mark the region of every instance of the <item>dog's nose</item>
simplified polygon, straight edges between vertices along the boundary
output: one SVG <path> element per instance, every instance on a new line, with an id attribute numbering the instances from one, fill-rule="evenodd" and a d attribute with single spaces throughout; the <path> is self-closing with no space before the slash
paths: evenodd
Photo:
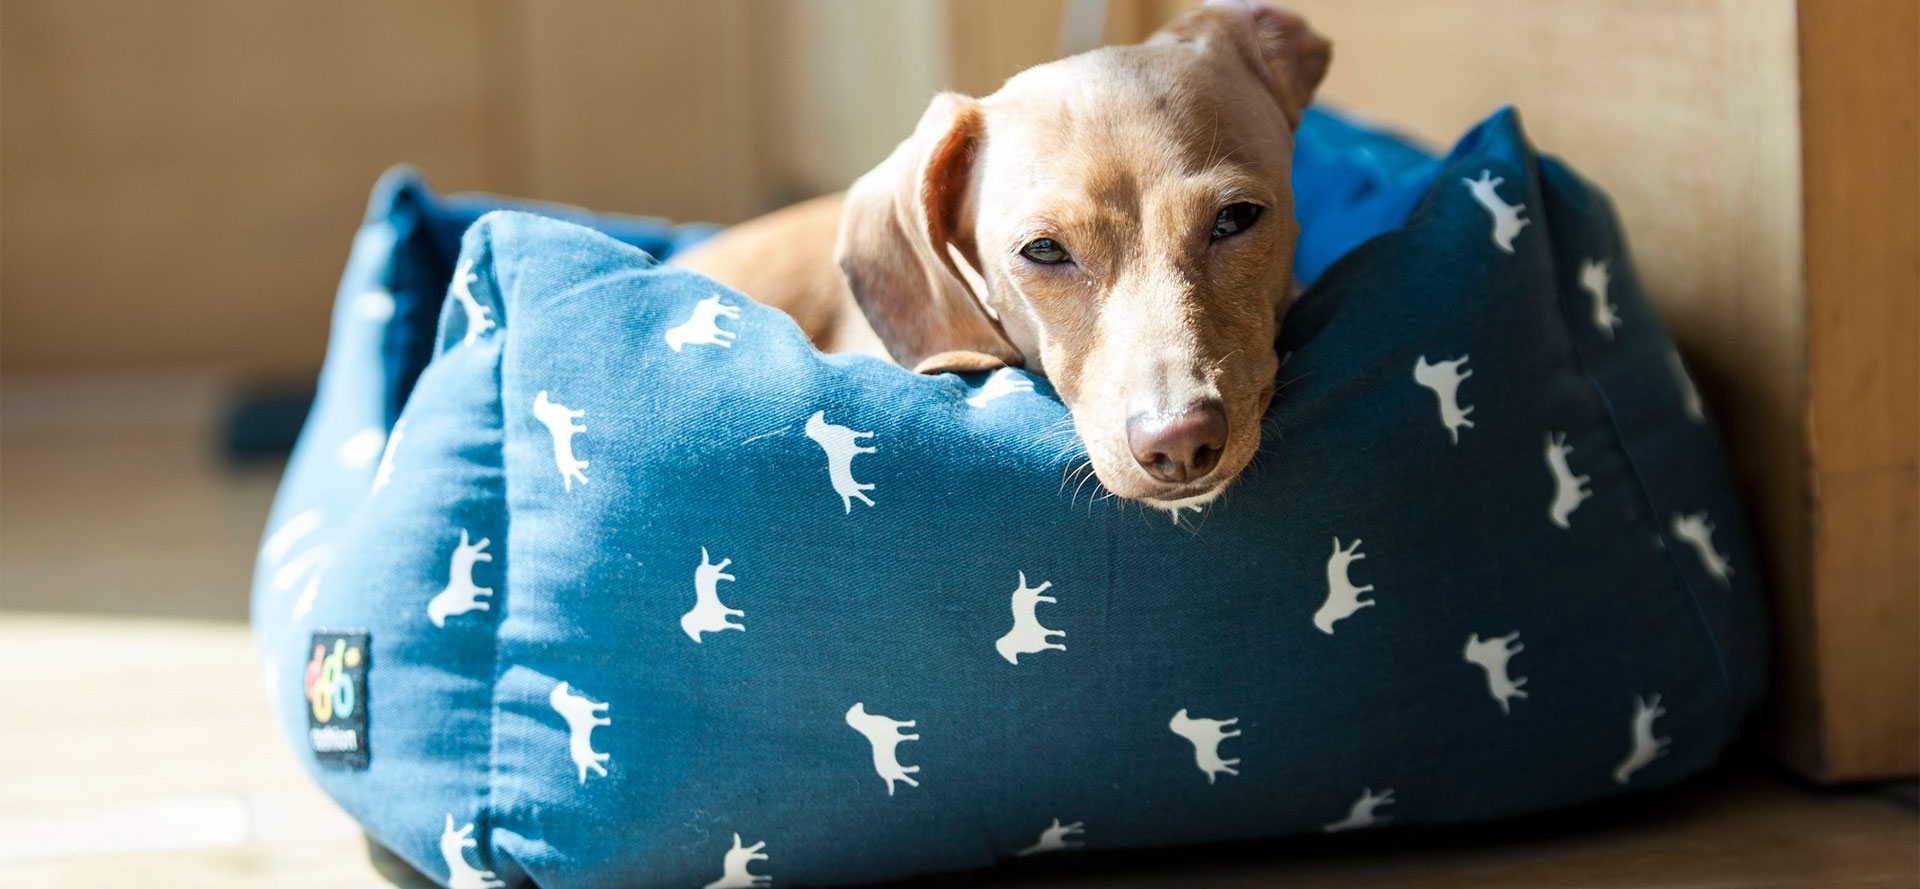
<path id="1" fill-rule="evenodd" d="M 1207 399 L 1173 412 L 1136 414 L 1127 421 L 1128 444 L 1137 462 L 1155 479 L 1165 482 L 1187 482 L 1205 477 L 1217 464 L 1227 441 L 1228 426 L 1222 403 L 1219 399 Z"/>

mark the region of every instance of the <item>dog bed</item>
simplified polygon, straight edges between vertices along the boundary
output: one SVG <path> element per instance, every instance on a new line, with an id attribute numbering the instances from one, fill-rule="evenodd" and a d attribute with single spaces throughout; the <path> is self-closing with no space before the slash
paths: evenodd
<path id="1" fill-rule="evenodd" d="M 448 887 L 727 887 L 843 884 L 986 866 L 1011 857 L 1501 819 L 1672 783 L 1713 763 L 1763 691 L 1765 630 L 1752 550 L 1709 417 L 1641 290 L 1608 201 L 1559 162 L 1535 155 L 1511 110 L 1498 112 L 1440 158 L 1316 111 L 1298 136 L 1301 295 L 1282 331 L 1282 385 L 1256 465 L 1206 512 L 1170 515 L 1062 483 L 1077 463 L 1048 383 L 1021 370 L 921 377 L 868 357 L 820 355 L 786 317 L 693 273 L 655 262 L 702 231 L 556 210 L 480 214 L 489 200 L 441 201 L 405 171 L 383 182 L 346 270 L 320 390 L 261 547 L 252 609 L 266 682 L 301 760 L 374 839 Z"/>

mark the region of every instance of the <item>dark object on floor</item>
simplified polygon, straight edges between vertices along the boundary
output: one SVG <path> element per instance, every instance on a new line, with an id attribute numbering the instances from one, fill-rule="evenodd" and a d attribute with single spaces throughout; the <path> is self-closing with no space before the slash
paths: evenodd
<path id="1" fill-rule="evenodd" d="M 296 442 L 314 398 L 315 390 L 313 384 L 291 384 L 256 388 L 238 394 L 225 418 L 222 440 L 223 456 L 234 464 L 246 464 L 286 458 Z"/>

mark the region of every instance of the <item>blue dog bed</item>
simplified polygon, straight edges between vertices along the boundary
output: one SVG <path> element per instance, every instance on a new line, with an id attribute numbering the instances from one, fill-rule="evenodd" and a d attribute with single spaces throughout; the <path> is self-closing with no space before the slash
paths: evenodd
<path id="1" fill-rule="evenodd" d="M 1708 766 L 1762 693 L 1765 631 L 1751 547 L 1709 419 L 1638 284 L 1611 209 L 1599 191 L 1529 147 L 1513 111 L 1500 111 L 1441 159 L 1316 111 L 1298 135 L 1299 277 L 1312 283 L 1285 320 L 1281 387 L 1261 456 L 1227 497 L 1201 514 L 1168 515 L 1063 486 L 1062 408 L 1045 381 L 1019 371 L 922 377 L 865 357 L 820 355 L 787 318 L 691 272 L 655 263 L 705 231 L 554 209 L 481 215 L 494 202 L 438 199 L 406 171 L 383 181 L 346 269 L 318 399 L 283 485 L 261 552 L 252 606 L 265 675 L 290 739 L 318 781 L 383 844 L 449 887 L 727 887 L 843 884 L 986 866 L 1008 857 L 1499 819 L 1668 784 Z"/>

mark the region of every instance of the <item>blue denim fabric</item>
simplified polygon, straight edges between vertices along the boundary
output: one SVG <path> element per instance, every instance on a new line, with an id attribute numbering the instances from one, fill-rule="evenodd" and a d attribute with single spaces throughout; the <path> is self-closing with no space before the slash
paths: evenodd
<path id="1" fill-rule="evenodd" d="M 436 879 L 457 886 L 635 887 L 841 884 L 976 867 L 1054 845 L 1109 849 L 1505 818 L 1671 783 L 1712 763 L 1759 698 L 1766 669 L 1759 577 L 1719 444 L 1642 292 L 1605 196 L 1532 148 L 1508 109 L 1435 161 L 1371 134 L 1317 113 L 1303 129 L 1297 178 L 1348 177 L 1300 204 L 1304 235 L 1323 267 L 1286 320 L 1282 387 L 1261 456 L 1229 495 L 1202 515 L 1168 516 L 1063 486 L 1062 408 L 1044 380 L 1024 374 L 918 376 L 868 357 L 820 355 L 787 317 L 632 246 L 669 249 L 671 229 L 496 212 L 468 227 L 456 262 L 442 239 L 425 262 L 405 233 L 465 224 L 412 181 L 383 192 L 349 263 L 320 397 L 268 528 L 253 601 L 264 666 L 290 736 L 320 783 L 378 839 Z M 369 632 L 369 768 L 322 769 L 307 751 L 303 671 L 320 628 Z M 453 277 L 418 383 L 402 379 L 425 316 Z M 361 293 L 373 282 L 419 281 L 386 317 Z M 1449 366 L 1468 426 L 1442 411 Z M 1502 235 L 1497 213 L 1528 220 Z"/>

